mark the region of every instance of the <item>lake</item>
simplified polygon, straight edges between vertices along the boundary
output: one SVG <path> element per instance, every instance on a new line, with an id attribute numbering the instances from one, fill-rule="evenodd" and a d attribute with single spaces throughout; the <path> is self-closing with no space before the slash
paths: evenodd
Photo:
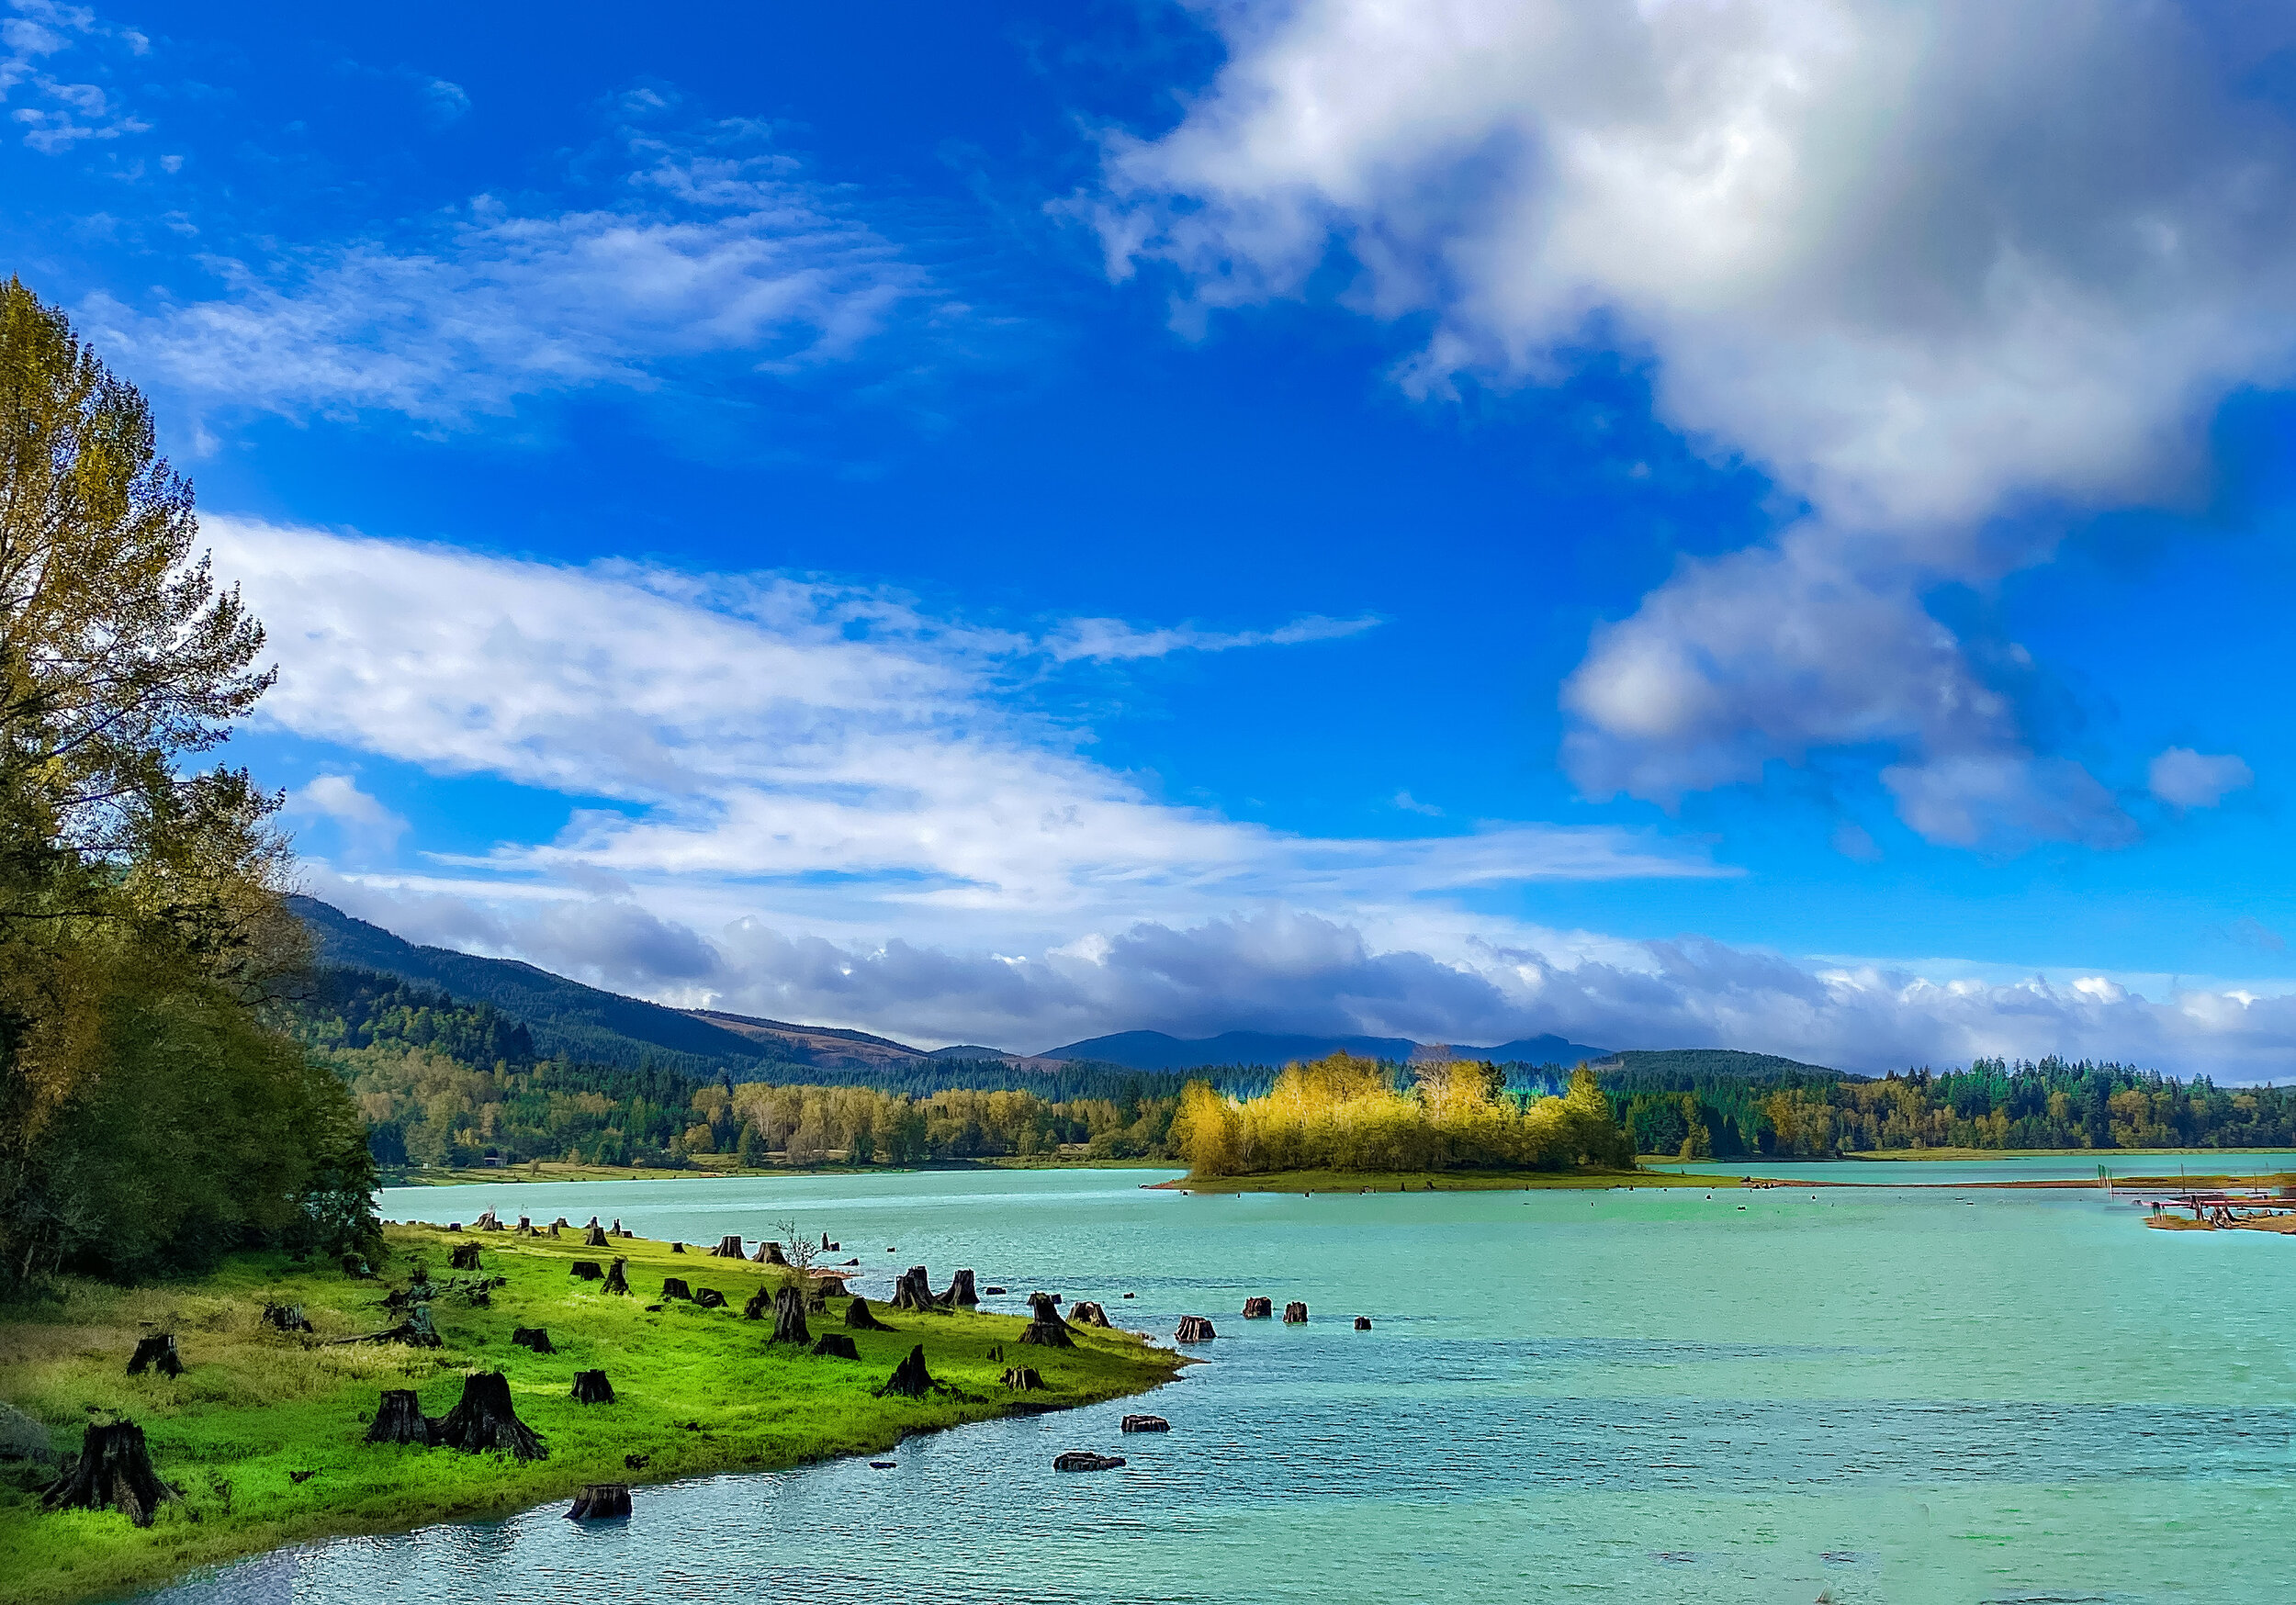
<path id="1" fill-rule="evenodd" d="M 389 1192 L 382 1212 L 400 1218 L 616 1217 L 643 1236 L 703 1242 L 790 1220 L 863 1260 L 872 1296 L 910 1263 L 1105 1302 L 1116 1320 L 1168 1337 L 1182 1313 L 1210 1315 L 1220 1333 L 1183 1380 L 1142 1399 L 910 1441 L 885 1472 L 859 1462 L 638 1489 L 628 1523 L 578 1528 L 556 1505 L 503 1521 L 454 1525 L 268 1556 L 153 1596 L 171 1604 L 792 1599 L 852 1602 L 1452 1600 L 1780 1602 L 2181 1601 L 2279 1599 L 2296 1574 L 2296 1240 L 2257 1232 L 2155 1232 L 2098 1192 L 1893 1188 L 1193 1196 L 1142 1189 L 1157 1173 L 1057 1171 L 478 1186 Z M 1827 1166 L 1825 1179 L 1930 1181 L 2034 1173 L 2015 1160 L 1997 1166 Z M 1049 1462 L 1070 1446 L 1126 1453 L 1122 1471 L 1064 1476 Z M 1250 1294 L 1311 1304 L 1306 1327 L 1236 1319 Z M 1146 1408 L 1172 1419 L 1170 1436 L 1120 1435 L 1119 1417 Z"/>

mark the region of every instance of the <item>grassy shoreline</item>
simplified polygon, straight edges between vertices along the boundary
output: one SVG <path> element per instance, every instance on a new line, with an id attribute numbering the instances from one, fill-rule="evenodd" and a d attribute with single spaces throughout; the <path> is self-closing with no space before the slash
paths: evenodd
<path id="1" fill-rule="evenodd" d="M 906 1435 L 1015 1412 L 989 1347 L 1016 1344 L 1025 1319 L 1008 1315 L 880 1313 L 894 1332 L 854 1332 L 860 1364 L 769 1343 L 770 1323 L 743 1320 L 739 1307 L 772 1269 L 636 1239 L 584 1250 L 576 1232 L 553 1239 L 392 1227 L 384 1282 L 353 1282 L 332 1269 L 291 1266 L 279 1254 L 242 1254 L 197 1282 L 129 1290 L 73 1281 L 62 1300 L 0 1309 L 0 1369 L 7 1401 L 47 1425 L 57 1451 L 73 1451 L 85 1422 L 122 1416 L 144 1426 L 157 1471 L 184 1495 L 144 1531 L 112 1512 L 44 1513 L 38 1501 L 49 1472 L 0 1469 L 0 1569 L 12 1600 L 42 1605 L 115 1596 L 285 1544 L 496 1516 L 568 1498 L 585 1482 L 651 1483 L 886 1451 Z M 415 1387 L 426 1415 L 446 1414 L 470 1371 L 505 1371 L 518 1412 L 550 1449 L 542 1461 L 363 1442 L 382 1388 Z M 1140 1392 L 1171 1379 L 1183 1360 L 1128 1332 L 1077 1329 L 1075 1349 L 1012 1348 L 1050 1386 L 1020 1408 L 1070 1407 Z M 432 1305 L 444 1348 L 332 1342 L 394 1323 L 378 1304 L 420 1255 L 436 1284 L 470 1278 L 446 1267 L 452 1247 L 479 1243 L 482 1275 L 507 1277 L 483 1308 L 449 1291 Z M 934 1376 L 970 1396 L 877 1399 L 871 1392 L 918 1342 Z M 178 1380 L 124 1375 L 139 1334 L 173 1330 L 187 1368 Z M 612 1296 L 568 1274 L 571 1262 L 625 1256 L 635 1297 Z M 724 1310 L 673 1301 L 649 1313 L 667 1274 L 726 1295 Z M 612 1406 L 578 1406 L 568 1395 L 574 1372 L 605 1369 L 618 1397 Z M 274 1332 L 259 1321 L 264 1302 L 301 1304 L 317 1330 L 309 1336 Z M 508 1341 L 515 1326 L 544 1327 L 557 1352 L 541 1356 Z M 814 1332 L 842 1331 L 846 1300 L 832 1298 Z"/>
<path id="2" fill-rule="evenodd" d="M 623 1167 L 543 1161 L 501 1167 L 455 1167 L 433 1170 L 395 1170 L 385 1173 L 380 1184 L 388 1188 L 586 1181 L 684 1180 L 856 1175 L 1000 1170 L 1181 1169 L 1176 1162 L 1162 1159 L 1083 1158 L 1014 1156 L 935 1162 L 915 1165 L 847 1164 L 741 1166 L 717 1155 L 696 1159 L 689 1168 Z"/>

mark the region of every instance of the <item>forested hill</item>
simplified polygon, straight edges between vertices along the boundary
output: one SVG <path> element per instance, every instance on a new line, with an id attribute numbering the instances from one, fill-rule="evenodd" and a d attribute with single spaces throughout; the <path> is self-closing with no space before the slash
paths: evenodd
<path id="1" fill-rule="evenodd" d="M 427 984 L 458 1002 L 487 1004 L 525 1027 L 539 1056 L 632 1070 L 648 1067 L 711 1078 L 771 1079 L 791 1066 L 791 1056 L 771 1042 L 747 1037 L 681 1011 L 584 985 L 522 962 L 477 957 L 437 947 L 418 946 L 315 899 L 296 895 L 289 904 L 312 934 L 319 965 L 377 972 Z"/>
<path id="2" fill-rule="evenodd" d="M 1626 1050 L 1590 1063 L 1605 1088 L 1615 1091 L 1690 1091 L 1708 1082 L 1756 1080 L 1774 1084 L 1800 1084 L 1803 1077 L 1818 1083 L 1866 1080 L 1870 1078 L 1773 1055 L 1725 1049 Z"/>

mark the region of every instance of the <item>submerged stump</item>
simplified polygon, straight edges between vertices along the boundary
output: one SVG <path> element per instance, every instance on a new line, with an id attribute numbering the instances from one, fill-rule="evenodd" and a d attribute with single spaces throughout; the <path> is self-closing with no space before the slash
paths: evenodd
<path id="1" fill-rule="evenodd" d="M 1072 1450 L 1057 1455 L 1053 1461 L 1053 1469 L 1060 1472 L 1092 1472 L 1124 1467 L 1128 1463 L 1124 1457 L 1106 1455 L 1092 1451 Z"/>
<path id="2" fill-rule="evenodd" d="M 412 1389 L 388 1389 L 382 1391 L 377 1414 L 366 1435 L 365 1441 L 371 1443 L 392 1443 L 427 1446 L 430 1442 L 431 1424 L 422 1412 L 417 1392 Z"/>
<path id="3" fill-rule="evenodd" d="M 877 1319 L 870 1308 L 865 1297 L 856 1295 L 850 1301 L 845 1315 L 845 1325 L 851 1330 L 886 1331 L 895 1330 Z"/>
<path id="4" fill-rule="evenodd" d="M 1062 1319 L 1051 1295 L 1038 1291 L 1030 1295 L 1030 1320 L 1019 1337 L 1020 1343 L 1052 1347 L 1075 1347 L 1070 1327 Z"/>
<path id="5" fill-rule="evenodd" d="M 812 1352 L 816 1355 L 858 1361 L 861 1357 L 852 1338 L 844 1332 L 831 1332 L 824 1335 L 813 1345 Z"/>
<path id="6" fill-rule="evenodd" d="M 1216 1339 L 1217 1333 L 1209 1319 L 1201 1316 L 1190 1315 L 1182 1317 L 1175 1334 L 1176 1341 L 1186 1343 L 1198 1342 Z"/>
<path id="7" fill-rule="evenodd" d="M 630 1489 L 627 1485 L 585 1485 L 580 1489 L 566 1517 L 570 1520 L 596 1520 L 626 1519 L 632 1514 Z"/>
<path id="8" fill-rule="evenodd" d="M 974 1272 L 970 1268 L 954 1271 L 950 1287 L 939 1296 L 940 1302 L 954 1307 L 975 1307 L 980 1301 L 975 1286 Z"/>
<path id="9" fill-rule="evenodd" d="M 452 1411 L 436 1423 L 433 1442 L 470 1453 L 497 1450 L 509 1453 L 521 1462 L 546 1458 L 547 1450 L 538 1437 L 516 1416 L 505 1375 L 499 1371 L 470 1375 L 465 1378 L 462 1397 Z"/>
<path id="10" fill-rule="evenodd" d="M 1098 1301 L 1075 1301 L 1069 1307 L 1068 1319 L 1072 1325 L 1088 1325 L 1109 1329 L 1110 1323 L 1103 1306 Z"/>
<path id="11" fill-rule="evenodd" d="M 1370 1318 L 1364 1316 L 1359 1316 L 1354 1319 L 1354 1330 L 1359 1331 L 1367 1331 L 1372 1330 L 1373 1324 Z"/>
<path id="12" fill-rule="evenodd" d="M 154 1369 L 168 1378 L 179 1377 L 184 1369 L 174 1335 L 163 1333 L 141 1337 L 126 1369 L 129 1375 L 141 1375 L 148 1369 Z"/>
<path id="13" fill-rule="evenodd" d="M 583 1404 L 613 1404 L 615 1400 L 615 1395 L 605 1372 L 601 1369 L 576 1372 L 569 1395 L 576 1402 Z"/>
<path id="14" fill-rule="evenodd" d="M 86 1427 L 80 1454 L 68 1460 L 61 1476 L 42 1493 L 42 1508 L 52 1510 L 112 1509 L 128 1517 L 139 1529 L 151 1526 L 159 1505 L 178 1500 L 177 1491 L 160 1479 L 151 1460 L 142 1428 L 125 1420 L 108 1423 L 91 1423 Z"/>
<path id="15" fill-rule="evenodd" d="M 1304 1324 L 1310 1319 L 1307 1303 L 1293 1300 L 1286 1305 L 1283 1319 L 1286 1324 Z"/>
<path id="16" fill-rule="evenodd" d="M 1125 1432 L 1168 1432 L 1172 1430 L 1168 1420 L 1158 1415 L 1147 1414 L 1132 1414 L 1122 1417 L 1120 1430 Z"/>
<path id="17" fill-rule="evenodd" d="M 1272 1299 L 1265 1296 L 1251 1296 L 1245 1300 L 1242 1312 L 1243 1318 L 1247 1319 L 1270 1319 L 1273 1314 Z"/>

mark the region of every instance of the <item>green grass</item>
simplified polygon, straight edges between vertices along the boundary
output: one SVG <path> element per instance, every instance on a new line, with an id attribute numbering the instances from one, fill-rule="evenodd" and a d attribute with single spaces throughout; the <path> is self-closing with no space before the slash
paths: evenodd
<path id="1" fill-rule="evenodd" d="M 144 1426 L 157 1471 L 185 1497 L 141 1532 L 113 1512 L 43 1513 L 37 1498 L 47 1475 L 0 1476 L 0 1571 L 10 1600 L 39 1605 L 131 1592 L 189 1570 L 292 1543 L 501 1514 L 568 1497 L 584 1482 L 651 1482 L 887 1450 L 906 1433 L 993 1417 L 1011 1409 L 990 1345 L 1015 1345 L 1024 1320 L 1009 1316 L 879 1312 L 895 1332 L 856 1332 L 859 1364 L 768 1343 L 769 1324 L 741 1319 L 739 1306 L 771 1268 L 617 1239 L 635 1297 L 610 1297 L 568 1274 L 570 1261 L 610 1257 L 570 1233 L 556 1240 L 393 1227 L 385 1282 L 359 1282 L 268 1254 L 242 1255 L 197 1283 L 129 1290 L 74 1280 L 59 1301 L 0 1308 L 0 1391 L 49 1426 L 59 1451 L 76 1450 L 85 1422 L 123 1416 Z M 546 1440 L 548 1458 L 522 1465 L 503 1456 L 364 1443 L 380 1389 L 416 1387 L 426 1415 L 445 1415 L 472 1370 L 506 1372 L 521 1418 Z M 1050 1385 L 1033 1402 L 1073 1406 L 1136 1392 L 1171 1379 L 1182 1360 L 1130 1333 L 1078 1329 L 1075 1349 L 1007 1348 Z M 394 1323 L 378 1303 L 418 1252 L 443 1281 L 451 1247 L 480 1242 L 483 1274 L 509 1278 L 482 1309 L 450 1293 L 433 1306 L 444 1349 L 328 1342 Z M 878 1399 L 870 1393 L 919 1341 L 933 1375 L 975 1398 Z M 187 1369 L 176 1381 L 124 1375 L 137 1336 L 173 1330 Z M 731 1306 L 713 1312 L 678 1302 L 647 1314 L 666 1274 L 725 1293 Z M 282 1336 L 259 1324 L 264 1301 L 302 1303 L 317 1333 Z M 577 1406 L 568 1396 L 574 1372 L 605 1369 L 618 1396 L 613 1406 Z M 543 1326 L 558 1352 L 544 1357 L 508 1342 L 513 1327 Z M 813 1329 L 841 1331 L 845 1300 L 833 1299 Z"/>
<path id="2" fill-rule="evenodd" d="M 1199 1178 L 1192 1176 L 1157 1184 L 1164 1188 L 1206 1194 L 1254 1192 L 1331 1193 L 1505 1190 L 1597 1190 L 1621 1187 L 1668 1186 L 1736 1187 L 1739 1177 L 1648 1172 L 1451 1171 L 1425 1173 L 1363 1173 L 1308 1170 L 1257 1174 Z"/>

